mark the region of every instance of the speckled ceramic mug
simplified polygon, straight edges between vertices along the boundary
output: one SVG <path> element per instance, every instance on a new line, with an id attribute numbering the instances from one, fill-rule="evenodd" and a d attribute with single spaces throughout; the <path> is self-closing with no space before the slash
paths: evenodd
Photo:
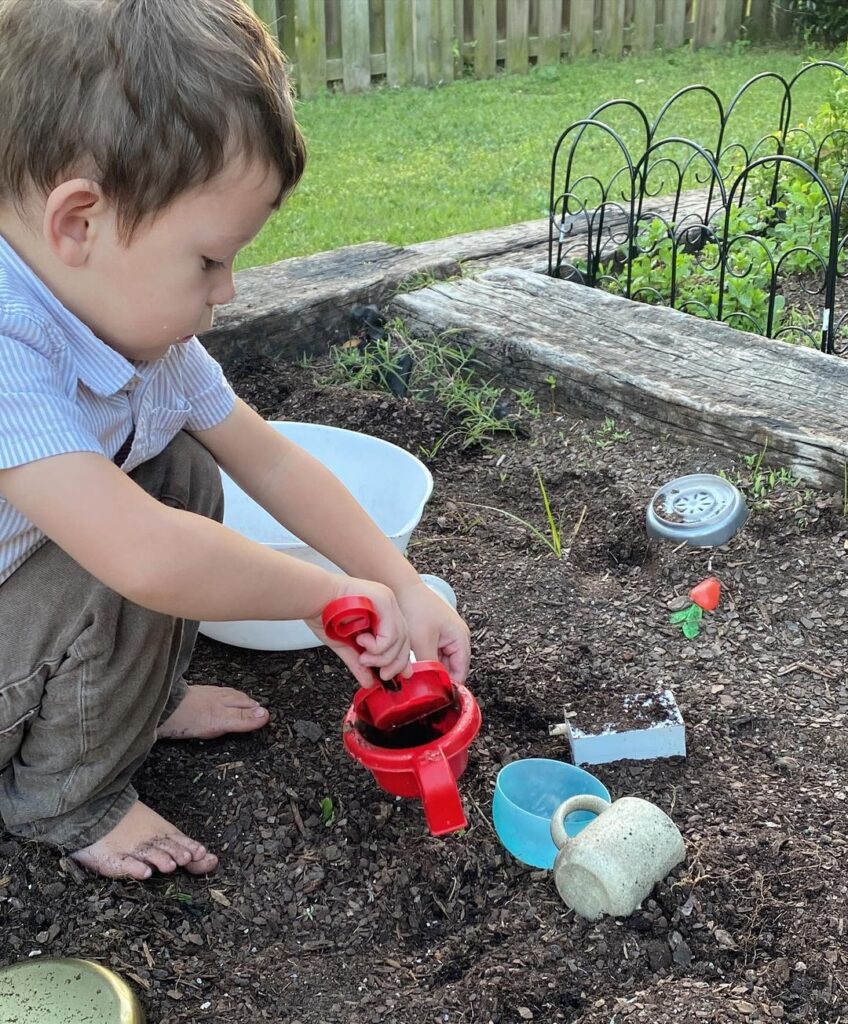
<path id="1" fill-rule="evenodd" d="M 675 824 L 660 808 L 641 798 L 624 797 L 610 804 L 594 796 L 578 795 L 561 804 L 551 818 L 551 835 L 559 851 L 553 868 L 556 885 L 562 900 L 579 915 L 591 921 L 604 915 L 627 916 L 634 912 L 651 891 L 685 856 L 685 844 Z M 595 812 L 597 816 L 576 836 L 568 837 L 564 825 L 567 815 L 580 810 Z"/>

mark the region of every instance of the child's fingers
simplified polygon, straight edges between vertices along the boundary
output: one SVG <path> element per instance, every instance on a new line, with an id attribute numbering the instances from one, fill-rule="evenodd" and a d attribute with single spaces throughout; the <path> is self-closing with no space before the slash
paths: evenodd
<path id="1" fill-rule="evenodd" d="M 394 636 L 378 634 L 376 637 L 370 634 L 358 636 L 358 642 L 365 652 L 360 655 L 361 664 L 378 669 L 383 679 L 389 679 L 406 670 L 410 656 L 409 640 L 406 634 L 404 630 Z"/>
<path id="2" fill-rule="evenodd" d="M 409 666 L 409 651 L 407 647 L 404 653 L 400 653 L 389 663 L 379 668 L 380 677 L 384 680 L 392 679 L 406 671 Z"/>
<path id="3" fill-rule="evenodd" d="M 370 667 L 379 672 L 382 679 L 390 679 L 406 671 L 410 660 L 410 652 L 408 644 L 404 641 L 398 641 L 381 654 L 371 654 L 366 652 L 360 656 L 360 662 L 364 665 Z"/>
<path id="4" fill-rule="evenodd" d="M 450 676 L 455 682 L 463 684 L 467 678 L 470 666 L 470 648 L 468 643 L 458 639 L 443 646 L 441 654 L 441 659 L 446 665 Z"/>

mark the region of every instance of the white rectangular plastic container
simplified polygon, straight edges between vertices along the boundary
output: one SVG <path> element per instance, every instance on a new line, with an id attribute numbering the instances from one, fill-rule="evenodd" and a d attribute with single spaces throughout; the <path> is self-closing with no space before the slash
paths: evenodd
<path id="1" fill-rule="evenodd" d="M 594 733 L 582 730 L 578 718 L 565 719 L 564 728 L 554 727 L 554 732 L 564 732 L 568 739 L 574 763 L 595 765 L 622 760 L 642 760 L 686 755 L 685 727 L 681 713 L 670 689 L 652 694 L 638 694 L 624 698 L 622 711 L 626 713 L 641 704 L 644 708 L 657 707 L 660 720 L 640 728 L 619 729 L 613 721 Z"/>

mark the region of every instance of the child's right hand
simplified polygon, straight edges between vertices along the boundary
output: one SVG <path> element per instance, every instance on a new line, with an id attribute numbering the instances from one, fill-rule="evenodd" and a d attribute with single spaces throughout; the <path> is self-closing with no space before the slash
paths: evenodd
<path id="1" fill-rule="evenodd" d="M 370 686 L 375 684 L 376 678 L 371 669 L 379 672 L 380 678 L 387 680 L 407 671 L 410 663 L 410 645 L 407 625 L 394 594 L 390 588 L 376 582 L 345 576 L 338 576 L 339 587 L 335 597 L 360 596 L 369 598 L 374 606 L 379 623 L 377 635 L 360 634 L 356 641 L 365 649 L 360 655 L 349 645 L 329 640 L 323 629 L 321 615 L 305 620 L 317 637 L 335 652 L 350 670 L 360 685 Z"/>

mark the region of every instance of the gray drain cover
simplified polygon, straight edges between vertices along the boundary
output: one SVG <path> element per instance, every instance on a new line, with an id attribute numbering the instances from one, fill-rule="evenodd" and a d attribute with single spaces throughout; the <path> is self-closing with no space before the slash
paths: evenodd
<path id="1" fill-rule="evenodd" d="M 646 524 L 649 535 L 655 538 L 674 541 L 700 547 L 716 546 L 726 543 L 746 521 L 748 513 L 742 494 L 733 484 L 721 477 L 709 474 L 694 474 L 675 479 L 658 490 L 651 499 L 646 516 Z"/>

